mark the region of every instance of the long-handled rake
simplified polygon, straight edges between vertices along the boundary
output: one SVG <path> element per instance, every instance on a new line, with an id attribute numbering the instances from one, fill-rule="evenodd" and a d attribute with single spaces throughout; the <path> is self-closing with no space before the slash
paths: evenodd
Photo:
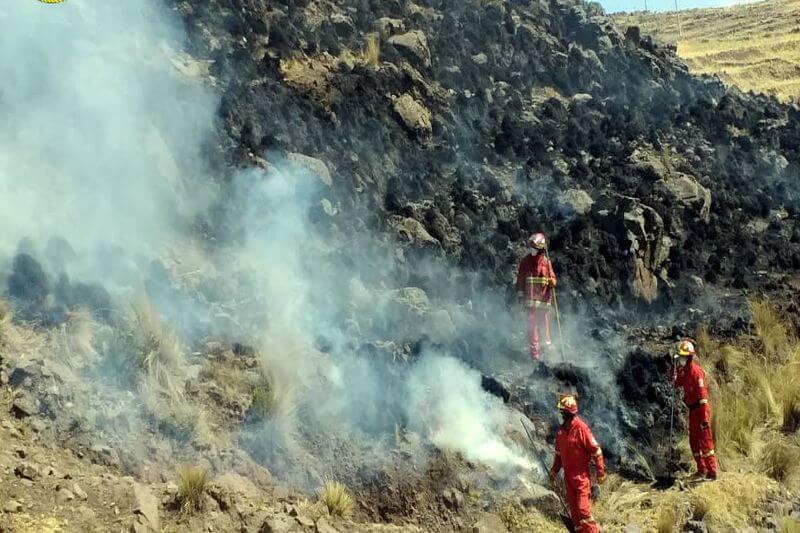
<path id="1" fill-rule="evenodd" d="M 560 314 L 557 299 L 555 286 L 551 288 L 553 299 L 553 304 L 555 312 L 557 325 L 559 334 L 559 349 L 562 363 L 565 363 L 564 347 L 563 334 L 560 319 Z M 548 261 L 552 268 L 552 263 L 549 256 L 549 247 L 547 243 L 545 243 L 545 254 Z"/>

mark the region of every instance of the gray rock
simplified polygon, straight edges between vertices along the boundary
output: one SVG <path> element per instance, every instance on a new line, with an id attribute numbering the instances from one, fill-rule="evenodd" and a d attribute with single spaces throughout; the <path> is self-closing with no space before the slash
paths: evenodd
<path id="1" fill-rule="evenodd" d="M 665 234 L 663 220 L 655 210 L 634 200 L 629 200 L 623 215 L 623 222 L 630 243 L 631 271 L 630 285 L 633 295 L 648 302 L 652 302 L 657 296 L 659 276 L 665 280 L 665 274 L 661 271 L 668 257 L 672 242 Z"/>
<path id="2" fill-rule="evenodd" d="M 287 153 L 287 159 L 292 163 L 307 170 L 313 175 L 317 177 L 320 181 L 328 187 L 332 187 L 332 177 L 326 163 L 319 159 L 298 153 Z"/>
<path id="3" fill-rule="evenodd" d="M 77 483 L 73 483 L 72 487 L 72 491 L 75 495 L 75 496 L 84 501 L 88 500 L 88 496 L 87 494 Z"/>
<path id="4" fill-rule="evenodd" d="M 120 467 L 120 460 L 116 451 L 108 446 L 98 444 L 91 447 L 89 451 L 90 458 L 93 463 L 107 466 L 116 467 Z"/>
<path id="5" fill-rule="evenodd" d="M 22 505 L 18 502 L 14 500 L 9 500 L 5 502 L 3 508 L 4 512 L 9 513 L 17 513 L 22 511 Z"/>
<path id="6" fill-rule="evenodd" d="M 413 30 L 403 34 L 394 36 L 389 39 L 389 43 L 399 50 L 419 60 L 424 67 L 429 67 L 431 62 L 431 57 L 426 35 L 421 30 Z"/>
<path id="7" fill-rule="evenodd" d="M 304 528 L 311 528 L 315 526 L 315 523 L 313 519 L 305 515 L 301 515 L 294 517 L 298 524 Z"/>
<path id="8" fill-rule="evenodd" d="M 668 197 L 672 198 L 680 204 L 689 207 L 696 207 L 699 211 L 700 218 L 705 222 L 710 220 L 711 192 L 706 188 L 699 184 L 693 177 L 681 173 L 673 172 L 655 183 L 653 187 L 663 192 Z"/>
<path id="9" fill-rule="evenodd" d="M 318 518 L 316 525 L 316 533 L 338 533 L 338 530 L 331 525 L 325 517 Z"/>
<path id="10" fill-rule="evenodd" d="M 19 419 L 31 417 L 32 416 L 38 414 L 39 410 L 38 401 L 25 392 L 24 394 L 13 401 L 10 411 L 13 416 Z"/>
<path id="11" fill-rule="evenodd" d="M 463 494 L 459 491 L 453 488 L 445 489 L 442 494 L 442 498 L 446 506 L 453 511 L 457 511 L 464 506 L 465 501 Z"/>
<path id="12" fill-rule="evenodd" d="M 141 526 L 148 527 L 155 531 L 160 531 L 160 522 L 158 508 L 158 501 L 147 486 L 134 482 L 133 487 L 135 523 L 137 523 Z"/>
<path id="13" fill-rule="evenodd" d="M 472 61 L 478 65 L 484 65 L 488 62 L 488 58 L 486 54 L 484 53 L 480 53 L 472 56 Z"/>
<path id="14" fill-rule="evenodd" d="M 534 507 L 539 510 L 544 514 L 552 518 L 556 518 L 560 515 L 561 509 L 561 502 L 555 492 L 539 485 L 526 486 L 521 494 L 519 494 L 520 502 L 524 507 Z"/>
<path id="15" fill-rule="evenodd" d="M 499 515 L 495 514 L 487 514 L 472 525 L 472 533 L 506 533 L 508 530 Z"/>
<path id="16" fill-rule="evenodd" d="M 394 99 L 394 109 L 401 119 L 403 123 L 408 129 L 417 134 L 424 139 L 429 139 L 432 134 L 432 129 L 431 116 L 429 110 L 409 94 L 404 94 Z"/>
<path id="17" fill-rule="evenodd" d="M 47 429 L 47 425 L 44 421 L 39 418 L 35 418 L 30 421 L 30 426 L 33 431 L 37 433 L 42 433 Z"/>
<path id="18" fill-rule="evenodd" d="M 384 38 L 396 33 L 401 33 L 405 31 L 405 25 L 403 20 L 386 17 L 383 17 L 376 20 L 373 24 L 373 28 Z"/>
<path id="19" fill-rule="evenodd" d="M 416 314 L 422 315 L 428 312 L 430 305 L 428 297 L 425 291 L 416 287 L 408 287 L 391 291 L 388 294 L 391 299 L 403 305 Z"/>
<path id="20" fill-rule="evenodd" d="M 42 377 L 42 367 L 40 363 L 33 361 L 28 361 L 13 369 L 9 377 L 9 385 L 15 388 L 18 388 L 22 386 L 30 386 L 35 381 Z"/>
<path id="21" fill-rule="evenodd" d="M 14 472 L 16 476 L 23 479 L 34 480 L 40 477 L 41 473 L 39 469 L 34 465 L 29 463 L 23 463 L 15 467 Z"/>
<path id="22" fill-rule="evenodd" d="M 294 531 L 302 531 L 302 529 L 292 517 L 285 515 L 280 515 L 278 516 L 274 516 L 265 520 L 258 531 L 261 533 L 288 533 Z"/>
<path id="23" fill-rule="evenodd" d="M 581 189 L 573 188 L 567 190 L 564 194 L 566 200 L 577 214 L 583 215 L 589 212 L 594 202 L 589 194 Z"/>
<path id="24" fill-rule="evenodd" d="M 409 217 L 402 217 L 395 215 L 390 218 L 389 223 L 397 235 L 408 241 L 420 243 L 439 244 L 439 241 L 432 236 L 419 221 Z"/>
<path id="25" fill-rule="evenodd" d="M 56 497 L 56 501 L 59 505 L 63 505 L 74 500 L 76 496 L 72 492 L 65 488 L 62 487 L 57 490 Z"/>

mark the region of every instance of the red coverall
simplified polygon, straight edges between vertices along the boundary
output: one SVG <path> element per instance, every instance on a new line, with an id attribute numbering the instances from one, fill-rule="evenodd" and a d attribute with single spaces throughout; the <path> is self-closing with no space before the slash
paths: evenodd
<path id="1" fill-rule="evenodd" d="M 531 358 L 538 360 L 541 354 L 539 329 L 542 325 L 544 329 L 545 345 L 550 345 L 550 309 L 552 297 L 552 288 L 556 286 L 556 277 L 551 263 L 543 251 L 535 255 L 527 255 L 520 263 L 515 284 L 517 292 L 523 303 L 528 309 L 529 341 Z"/>
<path id="2" fill-rule="evenodd" d="M 683 387 L 684 395 L 684 402 L 689 409 L 689 434 L 690 446 L 697 465 L 698 474 L 715 477 L 717 473 L 717 464 L 713 437 L 710 425 L 710 419 L 711 415 L 706 378 L 703 369 L 691 358 L 684 367 L 678 369 L 674 377 L 674 387 Z"/>
<path id="3" fill-rule="evenodd" d="M 605 467 L 602 451 L 587 424 L 576 415 L 571 418 L 566 429 L 562 423 L 557 432 L 555 443 L 555 459 L 550 471 L 551 477 L 555 477 L 563 466 L 566 491 L 572 520 L 576 533 L 595 533 L 599 531 L 591 513 L 591 481 L 589 463 L 594 459 L 597 477 L 604 477 Z"/>

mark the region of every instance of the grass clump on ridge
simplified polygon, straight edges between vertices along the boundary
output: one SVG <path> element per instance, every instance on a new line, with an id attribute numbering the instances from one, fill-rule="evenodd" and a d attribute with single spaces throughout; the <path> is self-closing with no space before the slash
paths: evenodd
<path id="1" fill-rule="evenodd" d="M 756 299 L 748 302 L 751 317 L 755 332 L 762 346 L 764 359 L 769 363 L 778 363 L 783 362 L 783 358 L 790 344 L 790 337 L 786 326 L 767 299 Z"/>
<path id="2" fill-rule="evenodd" d="M 319 491 L 319 500 L 324 504 L 330 515 L 343 517 L 347 515 L 351 512 L 353 505 L 353 500 L 344 484 L 338 481 L 331 479 L 326 479 L 323 486 Z"/>
<path id="3" fill-rule="evenodd" d="M 204 468 L 187 465 L 180 469 L 179 474 L 177 498 L 180 505 L 181 514 L 192 514 L 203 510 L 204 506 L 204 495 L 208 481 L 207 473 Z"/>
<path id="4" fill-rule="evenodd" d="M 787 481 L 798 472 L 800 465 L 800 449 L 795 442 L 791 442 L 784 438 L 776 437 L 766 442 L 760 454 L 758 465 L 762 472 L 779 482 L 783 482 Z"/>
<path id="5" fill-rule="evenodd" d="M 374 34 L 367 36 L 364 47 L 361 53 L 361 58 L 368 66 L 377 67 L 380 63 L 380 44 L 379 37 Z"/>

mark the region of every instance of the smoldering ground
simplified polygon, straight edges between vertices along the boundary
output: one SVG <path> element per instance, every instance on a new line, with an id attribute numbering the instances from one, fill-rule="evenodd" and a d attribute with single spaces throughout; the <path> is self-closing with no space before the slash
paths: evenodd
<path id="1" fill-rule="evenodd" d="M 305 166 L 290 163 L 280 154 L 262 154 L 273 169 L 230 170 L 212 176 L 202 149 L 210 141 L 218 97 L 211 89 L 177 74 L 170 61 L 183 40 L 177 25 L 154 1 L 111 9 L 103 3 L 74 1 L 57 11 L 22 2 L 0 15 L 2 59 L 12 74 L 0 82 L 0 111 L 6 119 L 0 146 L 0 250 L 8 277 L 8 293 L 22 317 L 46 325 L 69 326 L 70 313 L 88 306 L 97 321 L 91 353 L 78 365 L 71 354 L 64 357 L 77 371 L 67 415 L 76 438 L 101 438 L 129 454 L 128 466 L 154 455 L 140 440 L 169 440 L 168 453 L 159 448 L 159 460 L 200 458 L 206 450 L 239 444 L 278 475 L 310 488 L 342 461 L 342 449 L 355 449 L 359 472 L 384 466 L 399 431 L 423 439 L 403 461 L 425 462 L 432 447 L 449 448 L 507 475 L 537 470 L 538 460 L 506 437 L 511 425 L 519 431 L 517 416 L 481 388 L 480 373 L 514 373 L 518 383 L 529 373 L 523 312 L 476 271 L 454 268 L 434 250 L 392 240 L 378 226 L 362 233 L 344 233 L 338 220 L 351 215 L 329 201 L 329 187 Z M 220 430 L 186 390 L 204 363 L 202 347 L 210 338 L 257 348 L 258 368 L 277 404 L 266 420 L 248 418 L 241 427 L 228 428 L 230 443 L 207 437 Z M 611 400 L 619 395 L 606 362 L 609 343 L 591 342 L 577 320 L 563 321 L 567 360 L 593 370 L 590 380 Z M 524 401 L 550 413 L 559 381 L 529 380 Z M 610 437 L 623 434 L 616 411 L 597 410 Z M 46 397 L 53 411 L 61 404 Z"/>
<path id="2" fill-rule="evenodd" d="M 1 227 L 0 247 L 9 281 L 8 294 L 23 317 L 45 326 L 65 323 L 76 307 L 90 307 L 94 313 L 96 359 L 79 368 L 80 389 L 106 399 L 119 395 L 113 406 L 99 415 L 91 401 L 74 398 L 69 412 L 82 420 L 79 430 L 96 431 L 110 442 L 130 443 L 153 418 L 162 429 L 167 418 L 184 410 L 185 419 L 166 434 L 179 439 L 186 426 L 203 422 L 182 391 L 197 360 L 188 352 L 204 338 L 226 338 L 256 346 L 275 385 L 295 407 L 276 414 L 274 439 L 288 440 L 308 422 L 319 432 L 338 430 L 381 441 L 400 424 L 413 429 L 433 428 L 428 436 L 434 444 L 456 448 L 475 461 L 531 468 L 523 451 L 504 441 L 501 429 L 502 405 L 481 390 L 479 375 L 454 359 L 422 346 L 423 333 L 440 340 L 457 335 L 451 314 L 438 312 L 439 325 L 430 326 L 429 317 L 448 302 L 429 302 L 424 292 L 404 287 L 403 280 L 393 279 L 394 245 L 374 235 L 343 236 L 309 220 L 325 194 L 314 175 L 266 154 L 279 167 L 270 174 L 256 170 L 210 176 L 200 151 L 210 136 L 217 98 L 210 89 L 176 74 L 168 61 L 183 39 L 174 19 L 154 2 L 112 7 L 100 2 L 74 2 L 49 10 L 33 3 L 16 3 L 0 15 L 2 60 L 9 73 L 0 84 L 0 109 L 5 118 L 0 149 Z M 230 241 L 206 243 L 199 228 L 210 205 L 223 205 Z M 396 369 L 395 359 L 420 361 L 404 369 Z M 154 347 L 147 345 L 152 335 L 167 335 Z M 128 419 L 123 425 L 106 421 L 120 416 Z M 459 405 L 462 415 L 443 415 Z M 428 373 L 449 378 L 431 382 Z M 475 294 L 473 304 L 489 309 Z M 371 348 L 383 352 L 368 359 Z"/>

